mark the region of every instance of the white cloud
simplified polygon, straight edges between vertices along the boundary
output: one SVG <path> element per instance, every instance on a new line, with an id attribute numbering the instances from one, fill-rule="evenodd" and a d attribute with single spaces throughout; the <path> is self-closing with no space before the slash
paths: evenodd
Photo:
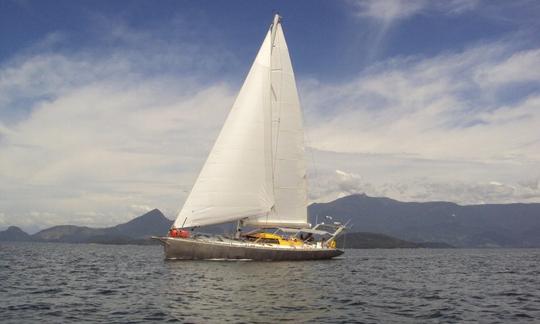
<path id="1" fill-rule="evenodd" d="M 39 207 L 65 215 L 77 210 L 115 211 L 126 220 L 138 214 L 127 206 L 146 204 L 170 211 L 176 209 L 182 196 L 181 185 L 189 186 L 223 119 L 232 98 L 228 88 L 221 85 L 204 87 L 187 96 L 177 95 L 169 91 L 166 83 L 145 82 L 119 86 L 108 83 L 85 86 L 60 96 L 55 100 L 39 104 L 28 118 L 11 127 L 11 132 L 0 141 L 0 177 L 3 183 L 3 205 L 12 206 L 12 215 L 16 217 L 17 207 L 22 207 L 30 199 L 35 208 Z M 109 223 L 114 219 L 98 218 L 93 225 Z M 175 84 L 182 88 L 182 79 L 175 80 Z"/>
<path id="2" fill-rule="evenodd" d="M 310 199 L 314 201 L 329 201 L 353 193 L 365 193 L 371 196 L 382 196 L 407 201 L 450 201 L 465 204 L 528 202 L 540 202 L 540 189 L 537 185 L 537 178 L 533 181 L 521 181 L 515 179 L 527 179 L 526 172 L 538 174 L 538 163 L 526 163 L 518 167 L 505 161 L 494 163 L 487 163 L 471 161 L 453 161 L 420 159 L 409 156 L 327 152 L 315 151 L 317 170 L 310 175 Z M 504 181 L 489 181 L 495 175 Z M 339 167 L 339 173 L 330 168 Z"/>
<path id="3" fill-rule="evenodd" d="M 350 173 L 340 170 L 335 170 L 336 175 L 338 180 L 336 183 L 337 184 L 336 188 L 332 188 L 332 193 L 333 193 L 339 196 L 344 196 L 353 194 L 364 191 L 362 187 L 363 183 L 361 178 L 358 174 Z"/>
<path id="4" fill-rule="evenodd" d="M 405 18 L 414 15 L 428 4 L 428 2 L 424 0 L 413 0 L 409 1 L 403 0 L 369 0 L 365 1 L 356 1 L 355 3 L 358 9 L 358 16 L 367 17 L 382 21 L 386 23 L 399 19 Z"/>
<path id="5" fill-rule="evenodd" d="M 447 1 L 440 1 L 436 4 L 442 12 L 450 14 L 461 14 L 465 12 L 473 10 L 477 8 L 481 1 L 479 0 L 449 0 Z"/>
<path id="6" fill-rule="evenodd" d="M 142 53 L 127 52 L 125 47 L 98 52 L 93 51 L 68 53 L 46 51 L 25 53 L 0 66 L 0 202 L 3 223 L 21 225 L 31 229 L 65 223 L 95 226 L 106 226 L 126 221 L 150 208 L 159 208 L 171 218 L 181 204 L 199 169 L 235 96 L 225 83 L 203 81 L 199 74 L 210 68 L 207 64 L 191 72 L 194 59 L 209 60 L 203 53 L 184 52 L 177 49 L 183 45 L 161 45 L 146 39 L 144 52 L 148 59 L 141 60 Z M 152 64 L 158 61 L 162 65 L 164 61 L 171 63 L 168 70 Z M 172 59 L 171 51 L 178 57 Z"/>
<path id="7" fill-rule="evenodd" d="M 475 79 L 478 83 L 486 87 L 498 87 L 506 85 L 510 83 L 536 82 L 536 83 L 540 82 L 540 69 L 535 67 L 540 66 L 540 49 L 533 49 L 519 52 L 514 54 L 505 60 L 493 66 L 481 68 L 476 72 Z"/>
<path id="8" fill-rule="evenodd" d="M 358 0 L 350 2 L 357 10 L 357 16 L 364 18 L 369 18 L 384 24 L 390 24 L 397 21 L 411 17 L 418 14 L 434 12 L 457 15 L 474 9 L 479 5 L 480 0 L 457 0 L 439 1 L 417 0 Z"/>
<path id="9" fill-rule="evenodd" d="M 423 158 L 474 159 L 490 160 L 522 155 L 533 158 L 538 157 L 538 136 L 537 128 L 540 118 L 539 104 L 540 91 L 533 91 L 524 98 L 504 104 L 504 100 L 483 97 L 490 89 L 479 91 L 486 86 L 475 81 L 478 68 L 483 70 L 498 66 L 505 56 L 501 54 L 486 56 L 492 46 L 487 45 L 471 49 L 461 53 L 441 55 L 430 59 L 406 60 L 387 66 L 381 66 L 346 84 L 324 85 L 313 83 L 307 85 L 304 100 L 314 119 L 315 126 L 310 135 L 314 148 L 344 152 L 382 153 L 391 154 L 402 153 L 413 154 Z M 323 118 L 317 117 L 319 112 L 323 112 Z M 332 106 L 332 112 L 324 110 Z"/>
<path id="10" fill-rule="evenodd" d="M 303 83 L 303 97 L 310 142 L 319 161 L 317 167 L 321 180 L 330 191 L 314 191 L 311 199 L 326 200 L 340 195 L 344 176 L 333 169 L 356 175 L 355 189 L 374 195 L 383 195 L 406 200 L 450 200 L 462 203 L 540 201 L 540 190 L 533 186 L 520 185 L 531 177 L 540 177 L 540 76 L 535 72 L 519 75 L 521 65 L 517 64 L 515 58 L 526 58 L 524 66 L 536 58 L 537 49 L 516 49 L 509 42 L 476 45 L 461 52 L 447 53 L 430 58 L 412 57 L 383 62 L 347 83 L 324 84 L 314 79 Z M 502 186 L 493 186 L 493 178 L 501 179 Z M 517 87 L 520 91 L 509 95 L 504 92 Z"/>
<path id="11" fill-rule="evenodd" d="M 152 207 L 147 205 L 139 205 L 133 204 L 130 206 L 134 211 L 139 212 L 147 212 L 155 208 Z"/>

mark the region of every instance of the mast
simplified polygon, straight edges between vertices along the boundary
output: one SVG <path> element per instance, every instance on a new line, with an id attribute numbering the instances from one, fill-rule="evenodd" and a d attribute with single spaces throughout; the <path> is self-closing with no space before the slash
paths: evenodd
<path id="1" fill-rule="evenodd" d="M 272 46 L 271 51 L 273 51 L 275 42 L 276 33 L 278 24 L 281 22 L 281 17 L 277 12 L 274 16 L 273 22 L 271 26 L 271 42 Z"/>
<path id="2" fill-rule="evenodd" d="M 275 171 L 274 164 L 275 166 L 274 154 L 275 156 L 274 147 L 274 137 L 272 133 L 274 133 L 274 118 L 272 109 L 269 110 L 270 132 L 270 143 L 271 167 L 271 171 L 272 187 L 274 198 L 275 196 Z M 274 51 L 275 45 L 275 39 L 278 26 L 281 20 L 281 18 L 277 12 L 273 17 L 273 22 L 271 25 L 271 53 L 275 52 Z M 272 60 L 270 66 L 270 80 L 269 95 L 271 99 L 275 94 L 274 90 L 272 86 Z M 275 214 L 275 204 L 270 212 Z"/>

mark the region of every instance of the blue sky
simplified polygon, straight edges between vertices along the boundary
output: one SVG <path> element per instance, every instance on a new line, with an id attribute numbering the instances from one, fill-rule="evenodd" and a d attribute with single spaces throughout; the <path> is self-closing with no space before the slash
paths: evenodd
<path id="1" fill-rule="evenodd" d="M 274 11 L 279 10 L 285 18 L 288 41 L 302 46 L 293 47 L 297 75 L 308 75 L 335 80 L 353 77 L 375 62 L 397 56 L 431 56 L 444 51 L 458 51 L 479 42 L 487 42 L 503 38 L 517 38 L 525 47 L 539 43 L 537 34 L 540 23 L 537 18 L 540 5 L 533 1 L 491 1 L 483 3 L 475 1 L 404 2 L 391 17 L 380 17 L 375 13 L 364 12 L 362 1 L 163 1 L 157 4 L 151 1 L 20 1 L 2 0 L 0 60 L 5 61 L 43 41 L 52 34 L 62 35 L 63 39 L 57 41 L 53 50 L 62 51 L 75 51 L 96 46 L 115 47 L 114 43 L 106 43 L 106 33 L 111 24 L 121 24 L 135 32 L 147 32 L 164 41 L 170 42 L 191 41 L 197 43 L 209 42 L 233 50 L 239 64 L 252 58 L 256 50 L 255 46 L 265 31 Z M 234 66 L 225 72 L 234 73 L 240 67 Z M 403 8 L 417 6 L 410 12 Z"/>
<path id="2" fill-rule="evenodd" d="M 15 224 L 30 230 L 63 223 L 103 226 L 125 221 L 153 207 L 161 208 L 171 219 L 181 206 L 220 127 L 270 23 L 274 10 L 281 12 L 304 109 L 310 169 L 310 199 L 324 201 L 355 192 L 412 201 L 449 200 L 464 204 L 523 202 L 540 202 L 540 21 L 540 4 L 536 1 L 398 1 L 23 1 L 1 0 L 0 5 L 0 228 Z"/>

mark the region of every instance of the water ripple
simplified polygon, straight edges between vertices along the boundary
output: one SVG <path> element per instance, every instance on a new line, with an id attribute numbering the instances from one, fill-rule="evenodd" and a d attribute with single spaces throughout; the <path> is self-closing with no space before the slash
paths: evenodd
<path id="1" fill-rule="evenodd" d="M 90 321 L 112 323 L 139 322 L 250 323 L 284 322 L 351 323 L 484 322 L 503 323 L 535 322 L 540 316 L 540 249 L 504 250 L 431 250 L 427 249 L 381 250 L 350 250 L 339 260 L 302 262 L 276 262 L 164 261 L 162 249 L 157 246 L 115 246 L 88 244 L 1 243 L 0 248 L 0 312 L 3 322 L 13 323 L 36 321 L 47 323 Z"/>

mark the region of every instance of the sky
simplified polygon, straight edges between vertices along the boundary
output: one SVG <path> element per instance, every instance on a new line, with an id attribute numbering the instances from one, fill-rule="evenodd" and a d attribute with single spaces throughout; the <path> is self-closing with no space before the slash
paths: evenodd
<path id="1" fill-rule="evenodd" d="M 323 202 L 354 193 L 388 197 L 404 201 L 450 201 L 462 204 L 540 202 L 540 1 L 389 0 L 311 1 L 125 1 L 0 0 L 0 230 L 14 224 L 32 232 L 54 225 L 69 224 L 99 227 L 119 224 L 156 207 L 173 220 L 185 200 L 220 129 L 271 22 L 274 11 L 280 12 L 295 72 L 304 114 L 310 202 Z"/>

